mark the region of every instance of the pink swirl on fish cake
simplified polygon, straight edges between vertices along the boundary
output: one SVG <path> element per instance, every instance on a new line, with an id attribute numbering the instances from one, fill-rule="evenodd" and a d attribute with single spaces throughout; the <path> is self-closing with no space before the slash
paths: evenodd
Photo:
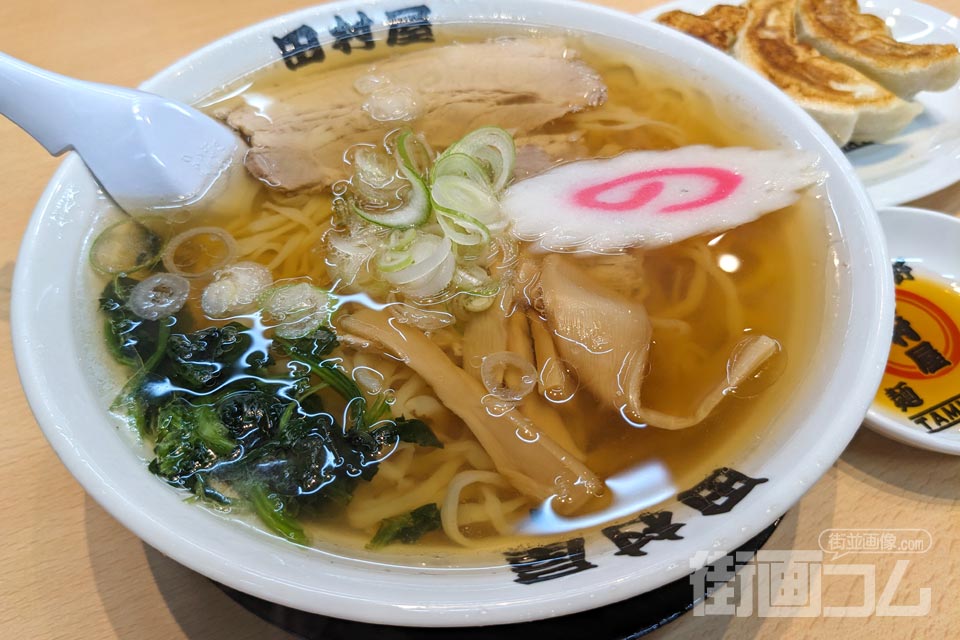
<path id="1" fill-rule="evenodd" d="M 605 192 L 630 183 L 675 176 L 696 176 L 713 181 L 712 191 L 701 198 L 686 202 L 675 203 L 661 208 L 657 213 L 671 213 L 692 210 L 719 202 L 731 196 L 743 181 L 742 176 L 732 171 L 716 167 L 667 167 L 631 173 L 596 185 L 583 188 L 573 193 L 571 197 L 575 205 L 588 209 L 619 212 L 639 209 L 653 200 L 662 193 L 666 186 L 664 180 L 657 180 L 643 184 L 633 192 L 628 199 L 615 202 L 600 201 L 599 196 Z"/>

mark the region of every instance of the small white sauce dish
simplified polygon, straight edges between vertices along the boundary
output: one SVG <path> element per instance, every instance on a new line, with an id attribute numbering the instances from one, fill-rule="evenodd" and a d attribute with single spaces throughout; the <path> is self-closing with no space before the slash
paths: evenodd
<path id="1" fill-rule="evenodd" d="M 960 219 L 939 212 L 907 207 L 892 207 L 879 210 L 878 214 L 886 235 L 890 258 L 895 263 L 902 263 L 910 270 L 905 273 L 942 279 L 943 288 L 952 288 L 960 302 L 960 253 L 956 250 L 960 243 Z M 953 403 L 960 392 L 959 387 L 955 393 L 945 392 L 931 399 L 925 393 L 902 400 L 900 411 L 879 401 L 872 405 L 865 422 L 868 427 L 892 439 L 916 447 L 960 456 L 960 424 L 953 424 Z M 881 392 L 896 395 L 901 392 L 896 388 L 909 390 L 922 384 L 906 379 L 882 385 Z M 943 313 L 942 323 L 955 330 L 960 319 Z M 960 370 L 949 378 L 955 383 L 960 382 Z M 915 342 L 908 336 L 901 341 L 911 343 Z M 922 405 L 910 406 L 923 401 Z"/>

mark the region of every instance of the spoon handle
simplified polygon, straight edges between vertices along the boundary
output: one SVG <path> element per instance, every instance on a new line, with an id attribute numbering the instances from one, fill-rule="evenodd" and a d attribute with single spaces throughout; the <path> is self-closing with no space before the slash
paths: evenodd
<path id="1" fill-rule="evenodd" d="M 76 147 L 75 133 L 102 118 L 82 116 L 101 115 L 118 101 L 128 104 L 129 100 L 125 90 L 72 79 L 34 66 L 0 52 L 0 113 L 10 119 L 44 146 L 54 156 Z"/>
<path id="2" fill-rule="evenodd" d="M 77 151 L 100 184 L 122 208 L 130 212 L 135 210 L 177 208 L 196 201 L 210 192 L 212 187 L 232 166 L 241 165 L 243 146 L 232 130 L 189 106 L 142 91 L 78 80 L 41 69 L 0 52 L 0 113 L 16 123 L 55 156 L 72 149 Z"/>

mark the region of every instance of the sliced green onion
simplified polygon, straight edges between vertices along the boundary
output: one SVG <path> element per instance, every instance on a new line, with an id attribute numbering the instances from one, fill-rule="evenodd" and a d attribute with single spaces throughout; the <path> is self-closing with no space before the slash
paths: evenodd
<path id="1" fill-rule="evenodd" d="M 418 238 L 418 232 L 413 229 L 399 229 L 391 232 L 388 237 L 386 245 L 388 249 L 398 251 L 408 249 L 413 242 Z"/>
<path id="2" fill-rule="evenodd" d="M 491 296 L 495 294 L 499 291 L 499 283 L 491 278 L 485 269 L 477 265 L 457 266 L 454 276 L 454 282 L 459 290 L 468 293 L 481 296 Z"/>
<path id="3" fill-rule="evenodd" d="M 455 258 L 453 252 L 448 252 L 439 266 L 427 276 L 413 281 L 399 287 L 402 292 L 409 296 L 416 298 L 430 298 L 439 294 L 448 287 L 452 278 L 455 266 Z"/>
<path id="4" fill-rule="evenodd" d="M 403 166 L 412 171 L 422 178 L 426 177 L 429 169 L 433 162 L 433 153 L 421 134 L 414 134 L 408 130 L 403 132 L 398 136 L 396 151 Z"/>
<path id="5" fill-rule="evenodd" d="M 440 267 L 445 261 L 448 255 L 452 255 L 452 249 L 451 240 L 430 234 L 424 234 L 410 247 L 411 264 L 407 267 L 385 276 L 392 283 L 398 285 L 404 285 L 424 278 Z"/>
<path id="6" fill-rule="evenodd" d="M 437 178 L 444 176 L 456 176 L 465 178 L 488 190 L 492 188 L 492 177 L 489 171 L 482 166 L 472 157 L 463 153 L 453 153 L 441 157 L 434 166 L 431 177 L 435 182 Z"/>
<path id="7" fill-rule="evenodd" d="M 499 282 L 491 277 L 485 269 L 475 264 L 461 265 L 456 268 L 453 281 L 455 285 L 464 295 L 460 303 L 465 310 L 472 312 L 479 312 L 491 307 L 500 288 Z"/>
<path id="8" fill-rule="evenodd" d="M 377 266 L 381 272 L 389 273 L 398 271 L 407 267 L 413 264 L 413 256 L 411 252 L 407 250 L 389 250 L 382 253 L 377 261 Z"/>
<path id="9" fill-rule="evenodd" d="M 93 242 L 90 252 L 90 260 L 93 268 L 102 273 L 111 275 L 122 274 L 130 274 L 153 264 L 158 260 L 162 246 L 161 238 L 139 221 L 129 217 L 104 229 Z"/>
<path id="10" fill-rule="evenodd" d="M 381 212 L 368 211 L 359 206 L 353 198 L 349 202 L 351 209 L 355 214 L 372 223 L 389 228 L 407 228 L 419 226 L 428 220 L 430 212 L 430 200 L 427 188 L 419 176 L 400 162 L 399 167 L 400 173 L 411 183 L 411 189 L 404 202 L 399 208 Z"/>
<path id="11" fill-rule="evenodd" d="M 155 321 L 173 315 L 183 307 L 190 293 L 190 283 L 185 277 L 168 273 L 156 273 L 141 281 L 131 290 L 127 305 L 136 315 L 147 320 Z"/>
<path id="12" fill-rule="evenodd" d="M 335 305 L 335 298 L 325 290 L 305 282 L 275 285 L 264 290 L 258 298 L 258 302 L 265 315 L 266 324 L 274 326 L 276 335 L 283 338 L 294 339 L 303 337 L 314 331 L 322 324 L 328 324 Z"/>
<path id="13" fill-rule="evenodd" d="M 451 239 L 430 234 L 422 234 L 411 246 L 408 252 L 413 262 L 407 266 L 394 272 L 384 272 L 383 277 L 406 294 L 418 298 L 430 297 L 437 294 L 446 288 L 452 279 L 455 267 L 455 259 Z"/>
<path id="14" fill-rule="evenodd" d="M 444 232 L 445 236 L 458 245 L 471 246 L 485 243 L 490 240 L 490 231 L 483 223 L 468 215 L 438 210 L 437 220 Z"/>
<path id="15" fill-rule="evenodd" d="M 384 151 L 372 146 L 362 145 L 354 151 L 352 160 L 355 170 L 349 184 L 363 202 L 365 206 L 377 208 L 384 208 L 396 201 L 397 179 L 396 161 Z"/>
<path id="16" fill-rule="evenodd" d="M 360 272 L 374 255 L 376 249 L 361 237 L 332 233 L 327 236 L 327 245 L 329 249 L 327 256 L 335 276 L 343 280 L 344 284 L 352 284 L 359 276 Z"/>
<path id="17" fill-rule="evenodd" d="M 163 252 L 163 264 L 169 272 L 189 278 L 198 278 L 205 277 L 233 262 L 238 252 L 237 242 L 229 232 L 220 227 L 209 226 L 192 228 L 177 235 L 168 242 Z"/>
<path id="18" fill-rule="evenodd" d="M 489 167 L 491 176 L 491 183 L 494 193 L 500 193 L 513 174 L 516 157 L 515 145 L 512 136 L 506 131 L 497 127 L 483 127 L 468 134 L 445 150 L 441 157 L 457 154 L 465 154 L 472 157 L 481 164 Z"/>
<path id="19" fill-rule="evenodd" d="M 446 236 L 458 245 L 469 246 L 483 244 L 490 241 L 490 230 L 486 223 L 498 221 L 500 213 L 498 201 L 487 191 L 463 176 L 448 175 L 437 177 L 431 190 L 431 200 L 435 210 L 437 219 Z"/>
<path id="20" fill-rule="evenodd" d="M 379 190 L 385 189 L 395 178 L 395 164 L 386 153 L 373 146 L 364 145 L 356 149 L 353 158 L 353 163 L 356 168 L 355 175 L 363 182 L 373 188 Z"/>
<path id="21" fill-rule="evenodd" d="M 244 261 L 232 265 L 215 273 L 213 281 L 205 287 L 201 296 L 201 308 L 209 317 L 220 318 L 246 311 L 248 306 L 253 304 L 262 291 L 273 283 L 272 272 L 265 266 L 256 262 Z"/>
<path id="22" fill-rule="evenodd" d="M 459 216 L 469 216 L 487 225 L 498 222 L 500 218 L 500 205 L 498 199 L 487 190 L 468 179 L 462 176 L 447 175 L 439 177 L 434 181 L 430 194 L 434 207 L 444 212 Z"/>
<path id="23" fill-rule="evenodd" d="M 463 294 L 466 299 L 461 302 L 463 308 L 467 311 L 474 313 L 478 313 L 489 309 L 495 301 L 494 295 L 486 296 L 475 294 Z"/>

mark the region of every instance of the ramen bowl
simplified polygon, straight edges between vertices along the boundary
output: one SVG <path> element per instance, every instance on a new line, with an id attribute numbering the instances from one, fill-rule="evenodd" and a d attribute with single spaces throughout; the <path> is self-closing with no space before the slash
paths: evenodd
<path id="1" fill-rule="evenodd" d="M 688 575 L 719 554 L 739 548 L 791 507 L 836 460 L 862 421 L 883 372 L 893 320 L 892 284 L 881 231 L 868 199 L 841 153 L 817 124 L 775 88 L 711 48 L 675 32 L 613 11 L 578 3 L 529 0 L 509 4 L 478 1 L 439 3 L 414 8 L 404 2 L 333 3 L 278 17 L 225 38 L 185 58 L 144 84 L 143 89 L 192 103 L 245 74 L 286 57 L 293 64 L 317 56 L 317 46 L 334 56 L 330 27 L 362 15 L 372 22 L 375 47 L 386 47 L 389 29 L 404 25 L 441 32 L 447 23 L 487 23 L 576 30 L 618 41 L 657 65 L 683 75 L 735 110 L 781 145 L 817 153 L 824 180 L 811 197 L 823 207 L 824 264 L 810 269 L 809 280 L 823 290 L 823 322 L 804 375 L 776 409 L 763 435 L 729 450 L 721 464 L 698 480 L 648 498 L 647 506 L 622 515 L 611 530 L 597 523 L 544 544 L 535 539 L 496 553 L 435 556 L 351 554 L 332 544 L 303 548 L 193 505 L 147 470 L 143 456 L 110 416 L 104 390 L 107 369 L 95 362 L 96 313 L 84 275 L 84 247 L 93 221 L 109 204 L 77 156 L 68 158 L 53 178 L 30 221 L 15 273 L 12 314 L 15 354 L 23 385 L 38 422 L 60 458 L 93 498 L 144 541 L 175 560 L 219 582 L 252 595 L 301 610 L 360 621 L 408 626 L 457 626 L 511 623 L 578 612 L 638 595 Z"/>

